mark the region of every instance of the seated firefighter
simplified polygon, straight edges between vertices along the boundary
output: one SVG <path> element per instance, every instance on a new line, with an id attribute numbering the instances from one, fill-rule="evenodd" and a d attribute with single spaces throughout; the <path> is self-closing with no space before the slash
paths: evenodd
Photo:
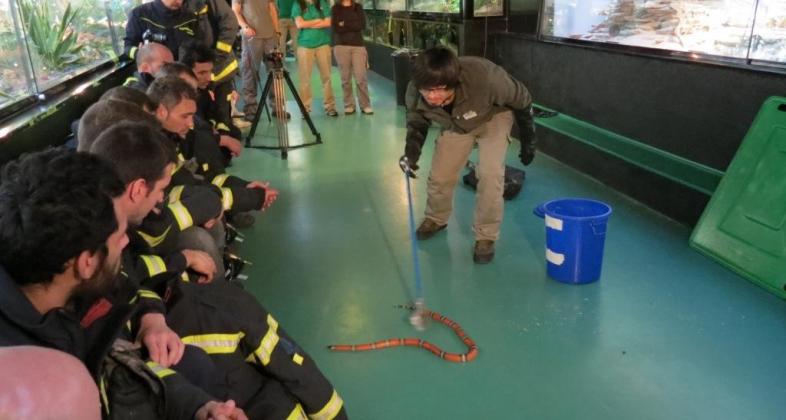
<path id="1" fill-rule="evenodd" d="M 233 400 L 254 419 L 316 418 L 322 419 L 347 418 L 342 399 L 320 371 L 311 357 L 286 334 L 272 315 L 265 310 L 249 293 L 226 282 L 199 283 L 182 281 L 180 277 L 162 272 L 160 277 L 140 281 L 141 286 L 163 297 L 168 325 L 181 336 L 183 343 L 199 347 L 208 354 L 225 381 L 218 383 L 219 395 Z M 129 123 L 121 123 L 107 128 L 91 146 L 91 152 L 112 163 L 126 184 L 126 190 L 116 202 L 132 223 L 145 218 L 153 207 L 153 202 L 163 199 L 162 192 L 170 178 L 171 168 L 174 158 L 158 145 L 165 143 L 164 135 L 151 126 Z M 151 179 L 145 179 L 145 173 L 159 174 Z M 128 236 L 134 237 L 132 225 Z M 137 277 L 130 270 L 128 276 Z"/>
<path id="2" fill-rule="evenodd" d="M 84 364 L 98 385 L 104 415 L 109 418 L 130 418 L 135 412 L 138 418 L 203 419 L 222 417 L 245 420 L 245 414 L 231 401 L 221 402 L 176 372 L 152 361 L 145 363 L 141 357 L 148 352 L 144 348 L 137 350 L 130 342 L 146 339 L 135 334 L 144 330 L 134 297 L 136 290 L 119 275 L 121 253 L 128 241 L 126 234 L 127 218 L 114 201 L 125 189 L 113 168 L 99 158 L 83 153 L 51 149 L 46 151 L 27 155 L 5 166 L 0 177 L 0 281 L 0 346 L 34 345 L 56 349 L 74 356 Z M 187 345 L 179 365 L 189 365 L 205 353 Z M 135 377 L 146 378 L 140 381 L 128 380 Z"/>

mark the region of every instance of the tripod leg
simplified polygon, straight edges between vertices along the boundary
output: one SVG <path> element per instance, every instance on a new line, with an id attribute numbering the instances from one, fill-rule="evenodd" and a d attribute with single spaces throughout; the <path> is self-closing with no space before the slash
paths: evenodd
<path id="1" fill-rule="evenodd" d="M 259 120 L 262 110 L 265 106 L 266 102 L 263 102 L 263 106 L 258 106 L 249 134 L 246 139 L 246 146 L 249 146 L 251 142 L 251 138 L 254 136 Z M 269 73 L 267 80 L 263 89 L 262 95 L 263 101 L 267 98 L 267 95 L 272 85 L 273 80 L 273 74 Z M 267 119 L 270 119 L 269 114 Z"/>
<path id="2" fill-rule="evenodd" d="M 310 117 L 310 114 L 306 110 L 304 105 L 287 71 L 284 71 L 284 76 L 289 87 L 303 115 L 313 134 L 316 138 L 316 143 L 322 143 L 320 134 L 317 130 Z"/>

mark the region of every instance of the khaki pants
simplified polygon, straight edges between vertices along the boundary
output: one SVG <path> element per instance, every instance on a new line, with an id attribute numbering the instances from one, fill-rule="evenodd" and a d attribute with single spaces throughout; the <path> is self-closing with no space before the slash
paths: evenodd
<path id="1" fill-rule="evenodd" d="M 331 48 L 328 44 L 315 48 L 309 48 L 299 47 L 297 51 L 298 70 L 299 78 L 299 92 L 302 102 L 309 113 L 312 109 L 311 77 L 315 61 L 320 74 L 324 98 L 324 111 L 335 111 L 335 99 L 332 91 L 331 82 Z"/>
<path id="2" fill-rule="evenodd" d="M 295 24 L 294 19 L 285 19 L 281 18 L 283 19 L 279 19 L 279 28 L 281 32 L 279 39 L 279 51 L 286 55 L 286 51 L 287 33 L 292 42 L 292 51 L 295 52 L 297 51 L 297 45 L 298 29 Z"/>
<path id="3" fill-rule="evenodd" d="M 427 186 L 428 199 L 424 216 L 440 225 L 446 224 L 451 214 L 454 190 L 462 169 L 466 163 L 476 142 L 479 150 L 476 172 L 478 181 L 473 230 L 477 240 L 498 240 L 503 214 L 504 162 L 509 136 L 513 123 L 513 111 L 505 111 L 495 115 L 489 121 L 467 134 L 460 134 L 449 131 L 443 131 L 437 140 Z"/>
<path id="4" fill-rule="evenodd" d="M 360 107 L 362 109 L 370 108 L 371 105 L 368 90 L 367 76 L 368 56 L 366 48 L 361 46 L 352 46 L 336 45 L 334 48 L 334 55 L 340 71 L 342 84 L 344 105 L 345 109 L 355 109 L 355 102 L 352 85 L 352 77 L 354 76 Z"/>

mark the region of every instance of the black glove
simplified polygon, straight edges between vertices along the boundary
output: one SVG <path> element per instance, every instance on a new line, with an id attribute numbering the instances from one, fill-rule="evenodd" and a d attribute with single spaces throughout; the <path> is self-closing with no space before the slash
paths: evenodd
<path id="1" fill-rule="evenodd" d="M 521 143 L 521 147 L 519 155 L 520 160 L 523 165 L 529 165 L 535 157 L 535 145 L 536 141 L 535 134 L 535 127 L 531 105 L 527 108 L 519 110 L 514 110 L 514 114 L 519 128 L 519 138 Z"/>
<path id="2" fill-rule="evenodd" d="M 399 166 L 403 172 L 407 175 L 412 178 L 416 178 L 415 172 L 420 168 L 415 161 L 410 161 L 404 154 L 399 160 Z"/>

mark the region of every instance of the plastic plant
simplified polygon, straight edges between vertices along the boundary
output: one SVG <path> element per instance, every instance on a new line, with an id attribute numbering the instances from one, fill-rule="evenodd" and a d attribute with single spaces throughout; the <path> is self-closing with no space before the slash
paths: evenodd
<path id="1" fill-rule="evenodd" d="M 58 70 L 75 63 L 81 59 L 79 54 L 84 45 L 77 44 L 77 34 L 74 28 L 76 22 L 80 15 L 80 9 L 73 9 L 68 2 L 62 16 L 58 18 L 54 16 L 49 1 L 39 1 L 37 5 L 31 0 L 19 0 L 20 10 L 28 36 L 45 66 Z"/>

